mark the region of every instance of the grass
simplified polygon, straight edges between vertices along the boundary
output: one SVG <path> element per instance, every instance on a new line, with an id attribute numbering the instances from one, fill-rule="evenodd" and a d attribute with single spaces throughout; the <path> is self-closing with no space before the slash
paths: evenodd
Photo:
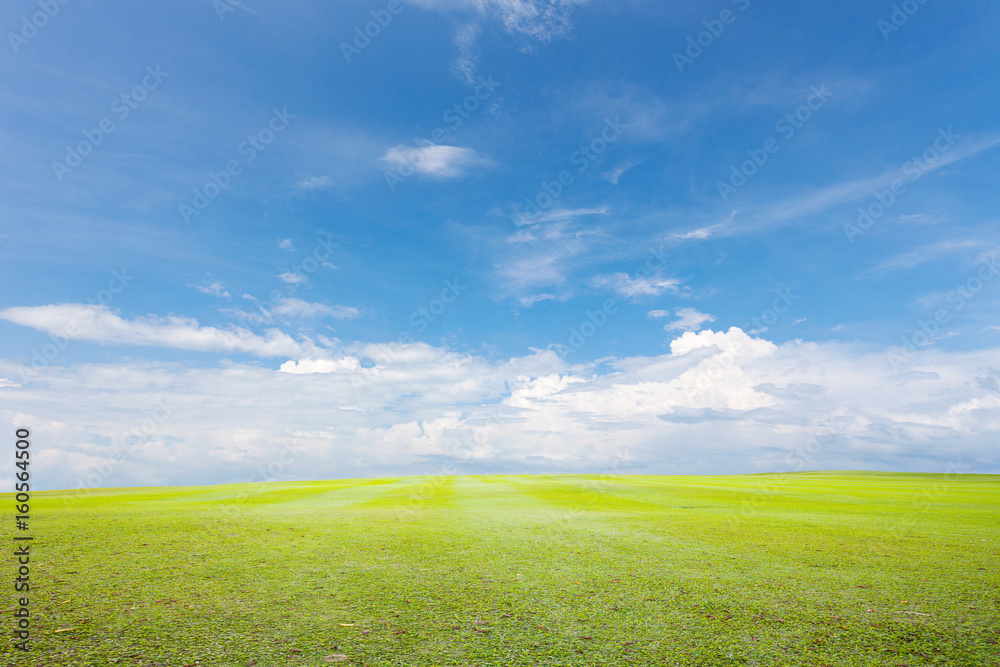
<path id="1" fill-rule="evenodd" d="M 993 476 L 826 472 L 770 476 L 684 477 L 618 476 L 474 476 L 380 479 L 231 486 L 103 490 L 81 499 L 68 492 L 33 493 L 32 651 L 27 657 L 4 640 L 5 665 L 247 666 L 310 665 L 841 665 L 1000 665 L 1000 478 Z"/>

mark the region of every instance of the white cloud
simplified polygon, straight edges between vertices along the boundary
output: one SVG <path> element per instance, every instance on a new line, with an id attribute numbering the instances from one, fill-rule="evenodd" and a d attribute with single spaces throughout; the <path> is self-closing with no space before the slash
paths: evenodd
<path id="1" fill-rule="evenodd" d="M 270 311 L 274 315 L 288 317 L 309 317 L 328 316 L 338 319 L 353 319 L 359 317 L 361 312 L 356 308 L 342 305 L 330 306 L 326 304 L 310 302 L 291 297 L 287 297 L 280 300 Z"/>
<path id="2" fill-rule="evenodd" d="M 299 342 L 277 329 L 271 329 L 260 335 L 243 328 L 222 329 L 200 326 L 195 319 L 172 316 L 162 317 L 150 316 L 127 320 L 112 312 L 107 306 L 79 304 L 56 304 L 43 306 L 10 308 L 0 311 L 0 319 L 36 329 L 72 340 L 80 340 L 103 344 L 120 345 L 153 346 L 176 349 L 230 353 L 243 352 L 260 357 L 296 357 L 324 356 L 325 352 L 307 340 Z"/>
<path id="3" fill-rule="evenodd" d="M 525 305 L 552 298 L 563 300 L 571 296 L 571 290 L 566 289 L 567 275 L 604 234 L 599 227 L 577 224 L 578 219 L 585 216 L 608 214 L 606 207 L 573 209 L 555 209 L 538 213 L 531 218 L 531 224 L 523 224 L 514 235 L 508 236 L 500 246 L 501 257 L 496 266 L 498 281 L 504 296 L 515 296 Z"/>
<path id="4" fill-rule="evenodd" d="M 242 322 L 256 325 L 273 323 L 276 319 L 305 318 L 330 317 L 343 320 L 354 319 L 360 316 L 360 312 L 357 308 L 341 305 L 332 306 L 324 303 L 310 302 L 293 297 L 286 296 L 267 303 L 262 303 L 257 299 L 244 294 L 258 304 L 255 310 L 250 311 L 237 308 L 224 308 L 221 312 Z"/>
<path id="5" fill-rule="evenodd" d="M 672 313 L 668 310 L 655 310 L 648 313 L 649 317 L 655 319 L 662 319 L 673 316 L 678 317 L 675 321 L 667 323 L 664 327 L 667 332 L 676 331 L 698 331 L 705 322 L 714 322 L 716 318 L 713 315 L 702 313 L 693 308 L 685 307 L 683 308 L 678 308 Z"/>
<path id="6" fill-rule="evenodd" d="M 332 179 L 328 176 L 313 176 L 297 183 L 295 187 L 302 190 L 309 190 L 324 189 L 332 186 Z"/>
<path id="7" fill-rule="evenodd" d="M 614 185 L 618 185 L 620 177 L 626 172 L 644 161 L 631 159 L 610 170 L 601 173 L 601 177 Z"/>
<path id="8" fill-rule="evenodd" d="M 670 238 L 677 240 L 704 240 L 710 238 L 720 229 L 724 226 L 722 223 L 695 229 L 687 232 L 679 232 L 671 233 Z"/>
<path id="9" fill-rule="evenodd" d="M 493 161 L 469 148 L 441 145 L 431 145 L 423 147 L 411 147 L 400 145 L 389 149 L 380 159 L 388 163 L 393 169 L 411 168 L 417 173 L 433 178 L 444 180 L 462 177 L 472 168 L 492 166 Z"/>
<path id="10" fill-rule="evenodd" d="M 730 355 L 739 353 L 754 358 L 769 356 L 775 353 L 777 348 L 774 344 L 763 339 L 753 338 L 737 327 L 731 327 L 727 332 L 717 332 L 709 330 L 698 332 L 687 332 L 670 343 L 671 355 L 685 355 L 697 349 L 715 347 Z"/>
<path id="11" fill-rule="evenodd" d="M 193 287 L 202 293 L 223 298 L 231 298 L 229 293 L 220 282 L 214 282 L 207 285 L 189 285 L 189 287 Z"/>
<path id="12" fill-rule="evenodd" d="M 667 292 L 675 294 L 686 294 L 687 290 L 679 280 L 657 277 L 632 276 L 626 273 L 619 272 L 612 275 L 603 275 L 594 277 L 591 282 L 594 287 L 610 289 L 622 297 L 634 299 L 645 296 L 657 296 Z"/>
<path id="13" fill-rule="evenodd" d="M 306 280 L 305 276 L 295 273 L 290 272 L 286 272 L 279 275 L 278 278 L 287 284 L 293 285 L 297 285 L 305 282 Z"/>
<path id="14" fill-rule="evenodd" d="M 515 215 L 515 224 L 522 226 L 536 225 L 542 223 L 561 223 L 574 221 L 581 217 L 591 215 L 608 215 L 608 207 L 593 207 L 587 208 L 570 209 L 558 208 L 538 212 L 530 215 L 522 214 Z M 564 226 L 559 226 L 554 229 L 563 230 L 567 228 Z"/>
<path id="15" fill-rule="evenodd" d="M 570 365 L 548 350 L 501 362 L 428 345 L 355 344 L 333 356 L 303 356 L 277 370 L 228 362 L 214 369 L 159 363 L 92 364 L 42 367 L 19 387 L 4 385 L 0 427 L 27 426 L 37 433 L 48 488 L 71 487 L 108 459 L 127 433 L 141 425 L 158 405 L 169 406 L 169 415 L 128 450 L 107 485 L 242 482 L 288 448 L 295 453 L 279 477 L 311 479 L 408 474 L 453 464 L 458 471 L 601 472 L 616 459 L 629 461 L 629 471 L 651 473 L 705 473 L 808 469 L 876 469 L 945 470 L 950 462 L 969 471 L 997 473 L 995 447 L 1000 430 L 1000 402 L 992 383 L 976 380 L 994 377 L 998 349 L 968 353 L 920 352 L 907 373 L 893 374 L 886 353 L 861 346 L 795 341 L 779 345 L 732 330 L 688 332 L 671 342 L 669 354 L 606 360 L 601 364 Z M 17 378 L 26 368 L 0 359 L 0 377 Z"/>
<path id="16" fill-rule="evenodd" d="M 586 4 L 587 0 L 409 0 L 410 3 L 428 10 L 455 12 L 456 11 L 474 11 L 483 18 L 490 17 L 498 19 L 509 33 L 522 35 L 537 41 L 546 42 L 567 35 L 571 29 L 572 25 L 570 18 L 573 12 L 581 5 Z"/>
<path id="17" fill-rule="evenodd" d="M 550 293 L 539 293 L 541 294 L 536 294 L 518 297 L 518 301 L 523 305 L 527 307 L 531 307 L 535 304 L 540 302 L 553 300 L 558 301 L 564 301 L 568 299 L 568 295 L 558 295 Z"/>
<path id="18" fill-rule="evenodd" d="M 563 288 L 567 281 L 565 273 L 568 262 L 575 256 L 582 253 L 582 246 L 577 242 L 568 242 L 561 248 L 545 248 L 526 251 L 520 256 L 513 256 L 497 267 L 500 283 L 505 292 L 505 296 L 514 295 L 525 305 L 538 301 L 554 298 L 562 299 L 568 296 L 567 292 L 554 293 L 551 288 Z"/>
<path id="19" fill-rule="evenodd" d="M 299 361 L 289 361 L 282 364 L 279 370 L 284 373 L 295 374 L 322 374 L 344 372 L 357 372 L 362 369 L 358 358 L 348 356 L 341 359 L 306 359 Z"/>
<path id="20" fill-rule="evenodd" d="M 292 239 L 284 239 L 278 242 L 279 248 L 290 251 L 294 251 L 294 245 Z"/>

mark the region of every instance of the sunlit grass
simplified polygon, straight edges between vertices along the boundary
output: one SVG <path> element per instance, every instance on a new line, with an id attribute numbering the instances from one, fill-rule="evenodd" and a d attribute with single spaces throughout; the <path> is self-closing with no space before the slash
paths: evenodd
<path id="1" fill-rule="evenodd" d="M 28 660 L 5 641 L 5 663 L 27 665 L 320 665 L 332 663 L 378 665 L 998 665 L 1000 614 L 1000 479 L 992 476 L 832 473 L 768 476 L 692 477 L 586 476 L 517 476 L 408 478 L 208 487 L 106 490 L 81 499 L 63 491 L 33 494 L 33 650 Z"/>

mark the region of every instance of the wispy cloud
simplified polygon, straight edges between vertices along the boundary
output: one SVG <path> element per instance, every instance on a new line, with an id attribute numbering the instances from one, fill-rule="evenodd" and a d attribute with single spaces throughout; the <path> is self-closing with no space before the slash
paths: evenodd
<path id="1" fill-rule="evenodd" d="M 249 311 L 237 308 L 222 309 L 222 313 L 248 323 L 257 325 L 264 324 L 271 324 L 278 319 L 286 321 L 293 319 L 304 319 L 326 317 L 343 320 L 355 319 L 360 317 L 360 311 L 354 307 L 342 305 L 332 306 L 324 303 L 310 302 L 293 297 L 286 296 L 279 299 L 275 302 L 261 303 L 258 299 L 244 295 L 258 304 L 256 310 Z"/>
<path id="2" fill-rule="evenodd" d="M 919 213 L 915 214 L 903 214 L 898 216 L 897 220 L 899 224 L 910 225 L 935 225 L 947 221 L 948 217 L 939 213 Z"/>
<path id="3" fill-rule="evenodd" d="M 866 178 L 842 182 L 776 203 L 770 203 L 749 211 L 745 217 L 746 221 L 735 227 L 730 227 L 729 231 L 740 233 L 822 212 L 834 207 L 851 203 L 873 196 L 874 192 L 888 187 L 896 180 L 907 180 L 900 167 Z M 949 152 L 941 154 L 935 163 L 924 165 L 921 178 L 946 166 L 977 155 L 1000 144 L 1000 133 L 960 140 Z"/>
<path id="4" fill-rule="evenodd" d="M 672 312 L 668 310 L 654 310 L 649 312 L 648 315 L 651 319 L 663 319 L 676 316 L 676 320 L 665 324 L 664 330 L 669 332 L 684 331 L 697 331 L 702 328 L 702 325 L 708 322 L 713 322 L 716 320 L 715 316 L 700 312 L 693 308 L 687 307 L 678 308 Z"/>
<path id="5" fill-rule="evenodd" d="M 471 11 L 477 13 L 482 19 L 495 18 L 501 22 L 508 33 L 522 35 L 536 41 L 547 42 L 567 35 L 572 28 L 571 15 L 578 6 L 586 4 L 587 0 L 407 0 L 412 4 L 428 10 L 455 12 L 460 11 Z"/>
<path id="6" fill-rule="evenodd" d="M 400 145 L 389 149 L 380 159 L 395 168 L 412 168 L 415 172 L 431 178 L 444 180 L 462 177 L 473 168 L 493 166 L 493 160 L 471 149 L 462 147 L 442 145 L 431 145 L 423 147 L 411 147 Z"/>
<path id="7" fill-rule="evenodd" d="M 538 213 L 520 226 L 517 232 L 500 244 L 501 259 L 495 265 L 501 287 L 505 296 L 515 295 L 523 305 L 529 306 L 540 301 L 553 299 L 564 300 L 572 296 L 572 290 L 566 287 L 568 280 L 567 276 L 578 268 L 576 264 L 589 255 L 590 251 L 603 235 L 600 227 L 580 225 L 579 218 L 607 214 L 607 207 L 555 209 Z"/>
<path id="8" fill-rule="evenodd" d="M 723 223 L 711 225 L 684 232 L 675 232 L 670 234 L 670 238 L 677 241 L 696 240 L 705 240 L 711 238 L 716 232 L 724 227 Z"/>
<path id="9" fill-rule="evenodd" d="M 609 212 L 606 206 L 601 207 L 581 208 L 573 209 L 557 208 L 530 215 L 523 214 L 516 217 L 516 223 L 523 226 L 543 223 L 556 222 L 572 221 L 584 216 L 593 215 L 605 215 Z"/>
<path id="10" fill-rule="evenodd" d="M 294 251 L 294 245 L 292 239 L 284 239 L 279 242 L 279 248 L 289 251 Z"/>
<path id="11" fill-rule="evenodd" d="M 225 289 L 222 283 L 218 282 L 213 282 L 207 285 L 189 285 L 189 287 L 193 287 L 201 293 L 228 299 L 230 296 L 229 292 Z"/>
<path id="12" fill-rule="evenodd" d="M 342 305 L 330 306 L 326 304 L 310 302 L 290 297 L 281 300 L 271 311 L 273 315 L 287 317 L 311 317 L 328 316 L 337 319 L 354 319 L 360 316 L 360 311 L 356 308 Z"/>
<path id="13" fill-rule="evenodd" d="M 601 177 L 614 185 L 618 185 L 620 177 L 629 170 L 643 162 L 643 160 L 630 159 L 618 166 L 610 170 L 601 173 Z"/>
<path id="14" fill-rule="evenodd" d="M 676 278 L 633 276 L 622 272 L 609 275 L 602 275 L 594 277 L 591 281 L 591 285 L 597 288 L 610 289 L 620 296 L 626 298 L 634 299 L 639 297 L 656 296 L 666 293 L 679 294 L 686 294 L 690 291 Z"/>
<path id="15" fill-rule="evenodd" d="M 199 325 L 196 319 L 173 316 L 160 317 L 151 315 L 128 320 L 121 317 L 106 306 L 67 303 L 42 306 L 10 308 L 0 311 L 0 319 L 36 329 L 72 340 L 79 340 L 109 345 L 151 346 L 186 350 L 224 352 L 244 352 L 260 357 L 290 357 L 294 358 L 327 356 L 325 352 L 310 341 L 297 341 L 278 329 L 270 329 L 261 336 L 243 328 L 222 329 Z"/>
<path id="16" fill-rule="evenodd" d="M 946 241 L 924 245 L 916 249 L 899 254 L 881 263 L 872 270 L 876 271 L 884 271 L 910 269 L 931 261 L 936 260 L 961 251 L 982 248 L 986 243 L 981 240 L 966 240 L 962 241 Z"/>
<path id="17" fill-rule="evenodd" d="M 331 187 L 333 183 L 332 179 L 328 176 L 313 176 L 297 183 L 295 187 L 301 190 L 310 190 L 323 189 Z"/>

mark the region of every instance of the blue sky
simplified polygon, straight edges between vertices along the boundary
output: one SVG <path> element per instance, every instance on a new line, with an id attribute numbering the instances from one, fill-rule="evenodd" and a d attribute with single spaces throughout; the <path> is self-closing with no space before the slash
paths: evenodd
<path id="1" fill-rule="evenodd" d="M 995 443 L 1000 423 L 1000 343 L 997 208 L 1000 179 L 999 5 L 844 2 L 820 6 L 740 0 L 710 3 L 517 0 L 404 0 L 380 2 L 28 2 L 2 7 L 0 178 L 0 422 L 35 431 L 40 482 L 50 488 L 465 472 L 554 472 L 728 473 L 827 468 L 1000 472 Z"/>

